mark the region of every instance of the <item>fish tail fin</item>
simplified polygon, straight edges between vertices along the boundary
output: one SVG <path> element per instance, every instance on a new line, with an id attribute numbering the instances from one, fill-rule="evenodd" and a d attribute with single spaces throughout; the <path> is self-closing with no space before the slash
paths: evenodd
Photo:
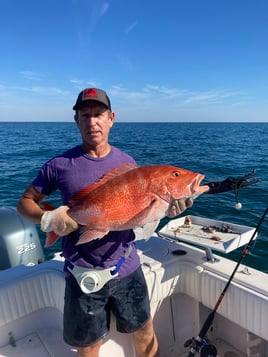
<path id="1" fill-rule="evenodd" d="M 58 240 L 59 236 L 59 234 L 58 236 L 55 232 L 51 231 L 52 232 L 47 232 L 45 244 L 45 247 L 48 247 L 52 245 Z"/>

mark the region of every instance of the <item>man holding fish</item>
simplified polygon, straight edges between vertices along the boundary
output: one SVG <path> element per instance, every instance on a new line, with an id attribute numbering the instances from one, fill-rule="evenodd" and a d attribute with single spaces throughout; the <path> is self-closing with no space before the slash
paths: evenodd
<path id="1" fill-rule="evenodd" d="M 17 208 L 21 215 L 30 220 L 41 225 L 41 229 L 47 233 L 46 247 L 52 244 L 62 236 L 62 250 L 65 261 L 64 269 L 66 280 L 64 314 L 64 339 L 68 344 L 77 347 L 77 357 L 97 357 L 104 337 L 109 333 L 111 312 L 115 317 L 118 332 L 132 333 L 134 344 L 138 355 L 142 357 L 154 357 L 159 356 L 158 344 L 151 319 L 148 292 L 135 245 L 135 234 L 133 229 L 143 226 L 150 232 L 155 229 L 160 219 L 165 216 L 174 217 L 193 204 L 193 198 L 207 190 L 207 186 L 198 186 L 204 176 L 171 166 L 158 166 L 138 167 L 134 159 L 109 143 L 109 134 L 115 119 L 109 98 L 103 90 L 94 88 L 87 88 L 80 93 L 74 106 L 75 114 L 74 118 L 81 135 L 82 143 L 53 158 L 44 164 L 36 177 L 19 200 Z M 62 206 L 54 209 L 41 201 L 58 189 L 61 192 Z"/>

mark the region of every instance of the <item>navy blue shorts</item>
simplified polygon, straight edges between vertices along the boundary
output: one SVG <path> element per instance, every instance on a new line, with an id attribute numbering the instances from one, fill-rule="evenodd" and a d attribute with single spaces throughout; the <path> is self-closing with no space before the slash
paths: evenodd
<path id="1" fill-rule="evenodd" d="M 66 278 L 64 314 L 64 341 L 70 345 L 77 347 L 83 347 L 90 346 L 106 336 L 109 332 L 111 311 L 116 319 L 116 326 L 118 331 L 124 333 L 129 333 L 134 332 L 143 326 L 150 317 L 150 306 L 147 287 L 141 267 L 132 274 L 122 279 L 113 279 L 106 283 L 102 289 L 97 292 L 89 294 L 84 294 L 73 276 Z"/>

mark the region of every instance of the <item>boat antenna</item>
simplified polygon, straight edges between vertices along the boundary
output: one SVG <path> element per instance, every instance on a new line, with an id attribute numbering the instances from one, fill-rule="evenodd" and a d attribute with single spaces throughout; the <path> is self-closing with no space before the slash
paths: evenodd
<path id="1" fill-rule="evenodd" d="M 243 250 L 241 255 L 233 271 L 222 292 L 217 301 L 213 310 L 208 316 L 201 329 L 197 338 L 190 339 L 185 342 L 184 347 L 190 347 L 190 351 L 187 357 L 194 357 L 196 353 L 200 353 L 201 357 L 217 357 L 217 350 L 215 346 L 207 343 L 207 339 L 205 337 L 214 319 L 217 310 L 223 299 L 228 288 L 231 283 L 234 276 L 239 266 L 246 255 L 248 254 L 250 246 L 256 235 L 268 211 L 268 207 L 267 207 L 255 229 L 249 241 L 246 246 Z"/>

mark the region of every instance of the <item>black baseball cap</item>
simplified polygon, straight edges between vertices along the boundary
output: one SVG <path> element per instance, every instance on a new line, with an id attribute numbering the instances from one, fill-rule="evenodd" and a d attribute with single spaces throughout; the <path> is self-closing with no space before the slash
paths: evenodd
<path id="1" fill-rule="evenodd" d="M 95 101 L 99 102 L 103 104 L 111 111 L 111 103 L 109 98 L 105 91 L 100 89 L 94 88 L 87 88 L 80 92 L 77 98 L 75 105 L 73 106 L 73 110 L 77 110 L 84 103 L 88 101 Z"/>

